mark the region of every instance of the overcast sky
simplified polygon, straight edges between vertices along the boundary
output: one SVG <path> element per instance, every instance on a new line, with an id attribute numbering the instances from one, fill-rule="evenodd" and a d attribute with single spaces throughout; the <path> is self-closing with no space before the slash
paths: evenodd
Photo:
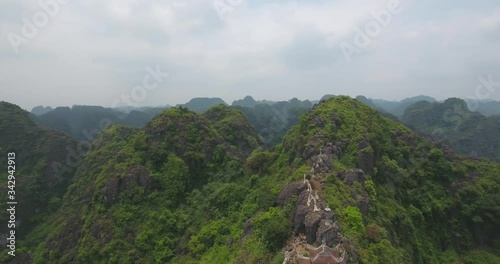
<path id="1" fill-rule="evenodd" d="M 43 25 L 44 10 L 37 1 L 19 0 L 1 0 L 0 5 L 0 99 L 17 104 L 26 109 L 39 105 L 55 106 L 81 104 L 110 106 L 135 91 L 137 100 L 132 102 L 142 105 L 159 105 L 183 103 L 194 97 L 220 97 L 229 103 L 246 95 L 259 99 L 283 100 L 295 97 L 302 99 L 318 99 L 325 94 L 363 95 L 373 98 L 398 99 L 423 94 L 442 99 L 450 97 L 474 97 L 482 75 L 486 80 L 490 73 L 494 82 L 500 82 L 500 2 L 496 0 L 459 1 L 455 0 L 435 0 L 401 1 L 401 11 L 391 14 L 391 21 L 370 38 L 370 45 L 358 49 L 353 42 L 359 30 L 364 31 L 367 24 L 376 22 L 372 13 L 387 12 L 389 0 L 294 1 L 252 0 L 220 0 L 218 12 L 212 0 L 179 0 L 169 1 L 147 0 L 73 0 L 52 10 L 47 25 Z M 147 67 L 154 69 L 158 66 L 161 70 L 170 73 L 156 89 L 142 90 L 143 94 L 136 88 L 148 74 Z M 31 36 L 22 33 L 25 22 L 38 19 L 38 33 Z M 342 43 L 357 49 L 348 61 L 340 48 Z M 484 92 L 491 99 L 500 100 L 500 85 Z M 148 84 L 155 85 L 155 79 L 148 77 Z"/>

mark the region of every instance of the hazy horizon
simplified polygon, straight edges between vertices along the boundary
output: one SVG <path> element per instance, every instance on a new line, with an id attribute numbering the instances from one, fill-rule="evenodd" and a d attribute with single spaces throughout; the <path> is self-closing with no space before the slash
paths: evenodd
<path id="1" fill-rule="evenodd" d="M 153 108 L 158 107 L 164 107 L 169 106 L 171 107 L 188 103 L 191 99 L 200 98 L 219 98 L 223 100 L 226 104 L 231 105 L 234 101 L 243 99 L 247 96 L 251 96 L 255 101 L 265 101 L 280 102 L 292 100 L 297 97 L 293 97 L 286 99 L 281 99 L 273 100 L 265 98 L 257 98 L 251 95 L 247 95 L 240 98 L 236 98 L 235 100 L 226 100 L 220 97 L 194 97 L 184 102 L 176 102 L 172 104 L 154 105 L 141 105 L 137 107 L 149 107 Z M 77 104 L 55 105 L 36 105 L 29 107 L 25 107 L 19 104 L 9 101 L 5 101 L 7 102 L 15 104 L 19 106 L 24 110 L 31 111 L 35 107 L 40 107 L 38 106 L 46 107 L 50 107 L 54 109 L 60 107 L 86 106 L 100 106 L 106 108 L 112 108 L 111 106 L 91 104 Z M 427 96 L 425 95 L 416 95 L 412 96 L 399 99 L 390 100 L 382 98 L 373 98 L 367 97 L 368 99 L 373 100 L 383 100 L 393 102 L 399 102 L 406 99 L 422 96 Z M 312 102 L 320 100 L 322 98 L 315 98 L 311 99 L 305 98 L 296 98 L 302 101 L 308 100 Z M 454 97 L 443 98 L 443 99 L 432 97 L 438 102 L 442 102 L 448 99 Z M 337 94 L 334 96 L 348 96 L 352 98 L 356 98 L 358 96 L 365 96 L 363 95 L 359 95 L 353 96 L 349 95 Z M 500 102 L 499 100 L 484 100 L 487 101 L 491 101 Z M 118 107 L 127 107 L 127 105 L 117 106 Z M 468 98 L 466 98 L 459 98 L 464 100 Z M 129 105 L 130 108 L 135 106 Z"/>

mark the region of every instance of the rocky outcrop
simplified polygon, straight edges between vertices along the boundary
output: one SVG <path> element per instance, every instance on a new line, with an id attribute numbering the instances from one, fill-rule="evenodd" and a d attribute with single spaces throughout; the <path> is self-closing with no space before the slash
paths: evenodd
<path id="1" fill-rule="evenodd" d="M 300 231 L 300 233 L 305 232 L 304 227 L 304 223 L 306 215 L 313 210 L 307 204 L 307 196 L 308 196 L 307 192 L 302 192 L 298 197 L 296 206 L 292 216 L 293 218 L 293 224 L 294 230 L 297 235 Z"/>
<path id="2" fill-rule="evenodd" d="M 56 250 L 62 253 L 67 253 L 69 252 L 78 245 L 78 242 L 81 237 L 82 229 L 82 221 L 79 216 L 74 216 L 68 219 L 67 223 L 58 235 L 55 237 L 48 239 L 46 243 L 46 247 L 51 250 Z M 73 254 L 72 258 L 76 257 Z"/>
<path id="3" fill-rule="evenodd" d="M 246 221 L 244 225 L 244 230 L 242 236 L 241 236 L 242 238 L 246 236 L 252 232 L 253 228 L 252 219 L 250 219 Z"/>
<path id="4" fill-rule="evenodd" d="M 125 190 L 130 190 L 133 186 L 137 184 L 141 187 L 143 187 L 146 194 L 149 194 L 152 188 L 153 184 L 153 180 L 149 173 L 149 170 L 145 167 L 139 166 L 135 166 L 137 167 L 132 167 L 124 178 L 124 185 L 123 185 Z"/>
<path id="5" fill-rule="evenodd" d="M 309 122 L 307 123 L 317 128 L 324 128 L 326 124 L 326 120 L 324 120 L 322 116 L 318 115 L 310 115 L 307 121 Z"/>
<path id="6" fill-rule="evenodd" d="M 303 182 L 301 181 L 297 181 L 286 185 L 281 191 L 277 198 L 276 202 L 278 206 L 283 206 L 295 196 L 297 196 L 306 188 Z"/>
<path id="7" fill-rule="evenodd" d="M 335 218 L 335 213 L 325 204 L 320 195 L 326 179 L 326 175 L 332 172 L 334 160 L 341 158 L 349 143 L 349 139 L 341 139 L 333 142 L 321 133 L 317 133 L 301 148 L 297 148 L 296 153 L 301 155 L 304 159 L 308 160 L 311 167 L 311 172 L 304 175 L 303 181 L 294 182 L 287 185 L 281 190 L 277 200 L 278 206 L 284 206 L 293 197 L 297 197 L 295 208 L 290 217 L 293 224 L 295 236 L 284 249 L 285 260 L 283 264 L 298 263 L 317 264 L 326 263 L 347 263 L 347 253 L 341 243 L 340 225 Z M 337 176 L 351 185 L 356 181 L 364 184 L 366 174 L 360 169 L 341 172 Z M 324 117 L 316 117 L 309 121 L 316 127 L 321 127 L 325 125 Z M 369 203 L 360 197 L 360 206 L 367 212 Z M 336 126 L 340 126 L 334 112 L 331 117 Z M 314 254 L 305 251 L 315 248 L 320 250 Z M 368 168 L 373 165 L 373 156 L 371 162 L 366 164 Z M 285 148 L 290 147 L 285 140 Z M 311 247 L 311 245 L 320 246 L 319 248 Z M 366 148 L 369 146 L 359 145 Z"/>
<path id="8" fill-rule="evenodd" d="M 366 138 L 359 143 L 358 164 L 359 168 L 360 168 L 365 172 L 370 175 L 374 175 L 374 151 L 371 146 L 368 137 L 364 137 Z"/>
<path id="9" fill-rule="evenodd" d="M 308 190 L 306 188 L 302 188 L 298 197 L 296 206 L 294 211 L 292 214 L 292 219 L 295 235 L 304 234 L 308 244 L 321 244 L 324 242 L 328 245 L 333 245 L 338 241 L 339 224 L 335 220 L 335 214 L 328 208 L 324 204 L 322 200 L 316 198 L 312 199 Z M 287 188 L 286 186 L 281 193 L 284 193 Z M 316 200 L 316 207 L 315 209 L 314 202 Z M 316 192 L 312 197 L 317 196 Z"/>
<path id="10" fill-rule="evenodd" d="M 328 173 L 332 171 L 333 159 L 332 155 L 323 154 L 321 150 L 320 155 L 312 156 L 310 160 L 311 166 L 313 169 L 315 173 Z"/>
<path id="11" fill-rule="evenodd" d="M 31 256 L 27 253 L 22 253 L 20 254 L 16 254 L 16 257 L 12 259 L 13 260 L 7 263 L 11 264 L 29 264 L 33 263 L 33 260 Z"/>
<path id="12" fill-rule="evenodd" d="M 341 122 L 337 116 L 337 114 L 333 111 L 330 115 L 330 119 L 334 125 L 334 128 L 339 128 L 341 126 Z"/>
<path id="13" fill-rule="evenodd" d="M 327 137 L 325 135 L 319 134 L 315 134 L 313 138 L 305 144 L 305 147 L 302 153 L 302 157 L 304 160 L 308 160 L 313 156 L 320 152 L 320 148 L 321 148 L 329 141 Z"/>
<path id="14" fill-rule="evenodd" d="M 308 160 L 315 155 L 320 154 L 326 154 L 332 162 L 335 159 L 341 159 L 344 151 L 347 147 L 349 140 L 347 139 L 341 139 L 333 142 L 321 134 L 317 134 L 306 144 L 302 154 L 302 158 Z"/>
<path id="15" fill-rule="evenodd" d="M 121 192 L 127 192 L 133 190 L 134 186 L 139 186 L 144 188 L 144 193 L 148 195 L 151 191 L 153 186 L 153 180 L 149 173 L 149 171 L 146 167 L 140 166 L 134 166 L 129 169 L 125 176 L 121 177 L 117 176 L 109 179 L 106 184 L 102 191 L 104 201 L 107 205 L 116 203 Z"/>
<path id="16" fill-rule="evenodd" d="M 305 219 L 303 223 L 305 227 L 305 232 L 308 244 L 314 244 L 316 241 L 316 234 L 319 228 L 320 223 L 323 216 L 321 212 L 309 212 L 305 217 Z"/>
<path id="17" fill-rule="evenodd" d="M 336 241 L 338 240 L 338 234 L 340 230 L 339 223 L 329 219 L 322 219 L 319 225 L 318 229 L 316 233 L 316 244 L 321 244 L 323 243 L 332 245 Z"/>
<path id="18" fill-rule="evenodd" d="M 366 217 L 368 214 L 369 213 L 370 199 L 368 195 L 364 195 L 362 196 L 358 196 L 357 200 L 358 202 L 358 206 L 360 210 L 361 214 L 362 212 L 363 217 Z"/>
<path id="19" fill-rule="evenodd" d="M 366 178 L 365 175 L 364 171 L 360 169 L 352 169 L 344 171 L 338 173 L 338 177 L 345 182 L 350 185 L 354 182 L 356 181 L 363 184 L 364 183 Z"/>
<path id="20" fill-rule="evenodd" d="M 341 139 L 334 142 L 330 142 L 326 143 L 322 150 L 324 154 L 333 156 L 332 157 L 332 158 L 341 159 L 343 156 L 344 151 L 347 147 L 349 142 L 349 139 Z"/>
<path id="21" fill-rule="evenodd" d="M 113 178 L 108 180 L 105 186 L 103 191 L 104 201 L 107 204 L 113 204 L 118 200 L 119 188 L 121 184 L 121 182 L 120 178 L 116 177 Z"/>

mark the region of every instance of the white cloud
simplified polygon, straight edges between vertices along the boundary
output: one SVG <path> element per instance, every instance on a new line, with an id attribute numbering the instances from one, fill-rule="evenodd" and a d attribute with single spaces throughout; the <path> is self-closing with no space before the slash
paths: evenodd
<path id="1" fill-rule="evenodd" d="M 193 0 L 163 2 L 155 1 L 124 0 L 101 1 L 71 1 L 30 43 L 22 46 L 20 55 L 13 54 L 10 44 L 5 37 L 0 42 L 0 89 L 6 99 L 29 107 L 39 104 L 108 104 L 112 97 L 128 91 L 138 82 L 145 67 L 151 64 L 162 64 L 176 72 L 170 83 L 146 100 L 145 104 L 174 104 L 191 97 L 203 95 L 216 95 L 234 99 L 250 93 L 258 97 L 274 96 L 283 99 L 296 96 L 317 97 L 327 93 L 374 94 L 392 99 L 397 95 L 431 94 L 440 97 L 468 95 L 470 88 L 459 84 L 480 74 L 492 73 L 499 68 L 500 54 L 496 52 L 500 39 L 491 37 L 500 27 L 500 9 L 485 9 L 461 8 L 441 18 L 421 18 L 412 8 L 436 11 L 431 1 L 415 2 L 401 1 L 405 8 L 373 42 L 371 46 L 355 57 L 352 65 L 347 65 L 338 47 L 340 41 L 352 41 L 355 27 L 361 28 L 372 18 L 371 13 L 385 8 L 388 1 L 377 0 L 341 1 L 286 1 L 258 3 L 245 1 L 232 12 L 224 22 L 220 21 L 211 1 Z M 23 15 L 29 18 L 38 10 L 35 1 L 19 0 L 7 0 L 0 3 L 0 8 L 14 5 L 23 9 Z M 0 32 L 3 37 L 10 32 L 21 32 L 20 18 L 15 21 L 0 22 Z M 453 94 L 423 88 L 444 83 L 455 77 Z M 3 93 L 12 87 L 28 93 L 36 87 L 37 91 L 30 94 L 50 94 L 49 98 L 21 96 L 11 91 Z M 370 80 L 376 83 L 372 86 L 365 84 Z M 309 86 L 304 93 L 303 85 Z"/>
<path id="2" fill-rule="evenodd" d="M 484 16 L 480 18 L 479 19 L 479 24 L 481 27 L 488 28 L 496 28 L 500 27 L 500 8 L 497 9 L 489 15 Z"/>

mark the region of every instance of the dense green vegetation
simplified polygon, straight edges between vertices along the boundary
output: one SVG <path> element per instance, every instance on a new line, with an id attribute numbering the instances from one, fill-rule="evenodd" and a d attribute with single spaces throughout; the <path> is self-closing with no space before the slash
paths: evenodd
<path id="1" fill-rule="evenodd" d="M 441 141 L 451 146 L 456 152 L 475 157 L 486 157 L 493 160 L 500 161 L 500 116 L 496 116 L 486 117 L 477 112 L 471 112 L 463 100 L 455 98 L 451 98 L 442 103 L 430 103 L 422 101 L 408 107 L 402 120 L 406 124 L 421 133 L 431 136 L 432 139 Z"/>
<path id="2" fill-rule="evenodd" d="M 18 204 L 16 211 L 16 218 L 19 222 L 17 226 L 16 237 L 20 239 L 33 229 L 37 223 L 44 222 L 49 214 L 55 212 L 60 204 L 62 197 L 66 190 L 73 173 L 71 169 L 67 170 L 62 169 L 68 159 L 68 148 L 77 151 L 77 143 L 60 132 L 39 128 L 30 120 L 29 113 L 10 103 L 0 102 L 0 154 L 2 162 L 2 169 L 0 173 L 0 190 L 4 203 L 8 196 L 8 192 L 13 190 L 7 188 L 8 175 L 7 170 L 7 153 L 15 152 L 15 198 Z M 6 210 L 2 210 L 0 214 L 1 223 L 0 233 L 5 234 L 7 230 L 7 220 L 9 216 Z"/>
<path id="3" fill-rule="evenodd" d="M 468 250 L 484 248 L 498 254 L 498 237 L 496 230 L 499 225 L 500 169 L 498 164 L 485 161 L 459 160 L 453 153 L 447 152 L 416 136 L 407 128 L 380 115 L 374 110 L 349 98 L 341 97 L 329 101 L 317 107 L 286 135 L 282 146 L 280 157 L 300 166 L 303 157 L 309 149 L 323 146 L 327 142 L 347 142 L 340 154 L 336 158 L 334 166 L 337 170 L 360 167 L 368 174 L 368 179 L 363 186 L 347 186 L 333 173 L 330 178 L 332 184 L 328 185 L 325 191 L 328 201 L 344 220 L 344 232 L 357 243 L 361 257 L 366 263 L 373 263 L 381 254 L 373 249 L 380 249 L 391 257 L 380 263 L 440 263 L 449 262 L 444 258 L 452 253 L 458 256 L 467 255 Z M 353 196 L 369 194 L 370 202 L 369 210 L 363 217 L 363 225 L 359 224 L 359 216 L 351 206 L 359 203 Z"/>
<path id="4" fill-rule="evenodd" d="M 353 246 L 348 248 L 349 262 L 372 263 L 500 263 L 500 237 L 497 232 L 500 225 L 500 165 L 486 160 L 470 160 L 458 157 L 449 150 L 418 136 L 408 128 L 386 117 L 364 104 L 348 97 L 338 96 L 313 107 L 309 113 L 301 116 L 274 150 L 261 148 L 261 140 L 241 111 L 222 105 L 217 105 L 201 115 L 184 108 L 168 109 L 148 123 L 143 129 L 114 125 L 106 129 L 92 144 L 93 148 L 79 167 L 57 211 L 44 221 L 22 241 L 21 251 L 39 263 L 283 263 L 281 250 L 292 233 L 291 216 L 295 209 L 294 198 L 281 207 L 276 204 L 277 196 L 286 184 L 300 180 L 310 169 L 310 158 L 321 150 L 333 160 L 320 194 L 339 219 L 342 234 Z M 342 176 L 347 170 L 361 168 L 364 172 L 364 178 L 349 182 Z"/>

